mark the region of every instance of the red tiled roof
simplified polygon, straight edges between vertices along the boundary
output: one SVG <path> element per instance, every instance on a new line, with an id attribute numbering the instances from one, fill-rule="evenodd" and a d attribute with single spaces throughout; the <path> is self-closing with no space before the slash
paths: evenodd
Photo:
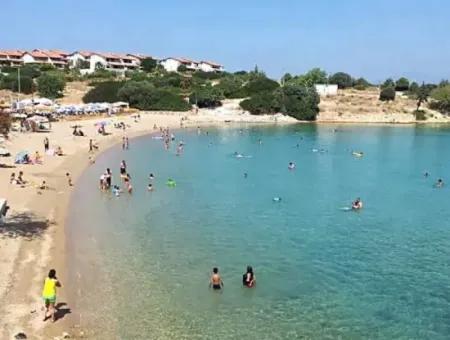
<path id="1" fill-rule="evenodd" d="M 152 57 L 148 55 L 144 55 L 139 53 L 130 53 L 126 55 L 128 55 L 128 56 L 136 58 L 142 60 L 148 58 L 152 58 Z"/>
<path id="2" fill-rule="evenodd" d="M 221 66 L 223 65 L 219 64 L 209 61 L 201 61 L 201 63 L 207 64 L 212 66 L 215 67 L 223 67 Z"/>
<path id="3" fill-rule="evenodd" d="M 32 57 L 37 58 L 48 58 L 47 54 L 46 54 L 43 52 L 39 50 L 34 50 L 32 51 L 27 53 L 30 54 Z"/>
<path id="4" fill-rule="evenodd" d="M 189 59 L 178 57 L 168 57 L 170 58 L 166 58 L 165 60 L 172 59 L 177 61 L 183 64 L 189 64 L 194 63 L 194 64 L 198 63 Z"/>
<path id="5" fill-rule="evenodd" d="M 0 50 L 0 54 L 3 55 L 13 56 L 17 57 L 21 57 L 25 52 L 21 50 Z"/>

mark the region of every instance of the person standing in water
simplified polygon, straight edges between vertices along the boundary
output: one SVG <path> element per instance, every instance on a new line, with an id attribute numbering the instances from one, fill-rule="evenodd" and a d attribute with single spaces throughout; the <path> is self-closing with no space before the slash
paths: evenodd
<path id="1" fill-rule="evenodd" d="M 245 274 L 243 276 L 243 285 L 249 288 L 252 288 L 256 282 L 256 279 L 251 266 L 247 266 L 247 270 Z"/>
<path id="2" fill-rule="evenodd" d="M 47 321 L 47 318 L 51 317 L 53 322 L 57 321 L 55 315 L 56 311 L 55 305 L 56 303 L 56 287 L 62 287 L 56 276 L 56 272 L 53 268 L 49 272 L 48 276 L 45 280 L 42 295 L 45 305 L 45 315 L 43 321 Z"/>
<path id="3" fill-rule="evenodd" d="M 222 280 L 218 272 L 218 268 L 217 267 L 213 267 L 213 272 L 210 279 L 210 284 L 209 286 L 215 290 L 219 290 L 223 288 L 224 285 Z"/>
<path id="4" fill-rule="evenodd" d="M 46 136 L 44 139 L 44 152 L 46 153 L 49 149 L 49 140 Z"/>

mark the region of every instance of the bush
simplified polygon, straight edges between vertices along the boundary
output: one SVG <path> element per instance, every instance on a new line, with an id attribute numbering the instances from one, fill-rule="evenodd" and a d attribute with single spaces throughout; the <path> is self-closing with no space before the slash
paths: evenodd
<path id="1" fill-rule="evenodd" d="M 316 84 L 326 84 L 327 82 L 327 73 L 319 68 L 314 68 L 302 75 L 292 78 L 292 79 L 288 81 L 303 86 L 313 86 Z"/>
<path id="2" fill-rule="evenodd" d="M 221 80 L 219 84 L 215 86 L 223 93 L 223 94 L 225 98 L 233 99 L 234 98 L 244 98 L 246 97 L 246 93 L 243 86 L 244 85 L 244 81 L 241 77 L 231 76 Z"/>
<path id="3" fill-rule="evenodd" d="M 276 96 L 271 92 L 264 92 L 255 94 L 251 98 L 243 100 L 239 103 L 242 109 L 248 111 L 252 114 L 255 115 L 268 114 L 272 114 L 276 112 L 278 108 Z"/>
<path id="4" fill-rule="evenodd" d="M 329 78 L 329 83 L 333 84 L 337 84 L 339 89 L 343 89 L 351 87 L 353 83 L 352 78 L 349 74 L 342 72 L 338 72 L 334 74 Z"/>
<path id="5" fill-rule="evenodd" d="M 132 79 L 130 80 L 140 81 L 147 80 L 148 78 L 147 74 L 145 72 L 135 71 L 126 71 L 125 75 L 126 77 Z"/>
<path id="6" fill-rule="evenodd" d="M 415 112 L 414 110 L 416 120 L 421 121 L 425 121 L 427 118 L 426 114 L 424 110 L 416 110 Z"/>
<path id="7" fill-rule="evenodd" d="M 144 71 L 150 73 L 148 72 L 153 72 L 157 65 L 157 61 L 152 58 L 146 58 L 141 61 L 141 66 L 143 70 Z"/>
<path id="8" fill-rule="evenodd" d="M 381 90 L 379 100 L 384 101 L 396 100 L 395 99 L 395 88 L 393 87 L 386 87 Z"/>
<path id="9" fill-rule="evenodd" d="M 246 96 L 250 96 L 263 92 L 270 92 L 278 88 L 279 86 L 278 82 L 277 82 L 262 75 L 258 75 L 248 82 L 244 87 L 244 89 Z"/>
<path id="10" fill-rule="evenodd" d="M 439 111 L 443 113 L 450 113 L 450 85 L 444 85 L 444 86 L 433 89 L 430 94 L 431 98 L 434 100 L 430 105 L 433 109 L 437 109 Z"/>
<path id="11" fill-rule="evenodd" d="M 182 64 L 178 66 L 177 71 L 178 72 L 183 73 L 188 71 L 187 67 L 184 65 Z"/>
<path id="12" fill-rule="evenodd" d="M 89 79 L 113 79 L 117 77 L 117 75 L 115 72 L 108 70 L 105 69 L 101 67 L 96 67 L 95 71 L 92 73 L 85 76 Z M 101 62 L 96 64 L 102 66 Z"/>
<path id="13" fill-rule="evenodd" d="M 384 89 L 382 88 L 394 87 L 395 89 L 395 83 L 393 79 L 392 78 L 388 78 L 388 80 L 387 78 L 383 84 L 381 84 L 381 88 Z"/>
<path id="14" fill-rule="evenodd" d="M 222 105 L 221 101 L 224 97 L 221 91 L 216 86 L 206 85 L 208 86 L 203 86 L 196 89 L 192 92 L 189 98 L 189 102 L 192 104 L 196 104 L 199 108 L 212 108 L 217 107 Z"/>
<path id="15" fill-rule="evenodd" d="M 167 90 L 161 89 L 156 89 L 150 82 L 146 81 L 137 82 L 135 81 L 127 81 L 118 92 L 119 99 L 129 102 L 130 106 L 142 110 L 158 110 L 181 111 L 186 111 L 190 109 L 190 105 L 180 96 Z"/>
<path id="16" fill-rule="evenodd" d="M 395 84 L 395 90 L 398 91 L 408 91 L 409 87 L 409 80 L 406 78 L 404 77 L 402 77 L 398 79 Z"/>
<path id="17" fill-rule="evenodd" d="M 364 90 L 371 85 L 370 84 L 366 79 L 362 78 L 355 79 L 353 83 L 353 87 L 358 90 Z"/>
<path id="18" fill-rule="evenodd" d="M 281 112 L 286 114 L 299 120 L 306 120 L 311 121 L 315 120 L 319 110 L 320 97 L 313 86 L 287 85 L 276 91 L 276 95 L 278 103 L 276 106 L 280 107 Z"/>
<path id="19" fill-rule="evenodd" d="M 54 71 L 56 72 L 47 72 L 40 75 L 37 79 L 37 89 L 40 95 L 44 97 L 51 98 L 57 98 L 62 97 L 64 89 L 66 84 L 64 74 Z"/>
<path id="20" fill-rule="evenodd" d="M 10 90 L 14 92 L 19 92 L 19 82 L 18 78 L 17 73 L 10 73 L 2 78 L 0 85 L 0 89 L 6 89 Z M 35 89 L 34 80 L 29 76 L 20 74 L 20 93 L 29 94 L 33 93 Z"/>
<path id="21" fill-rule="evenodd" d="M 83 97 L 83 103 L 98 102 L 106 102 L 111 103 L 119 101 L 118 91 L 121 89 L 125 82 L 107 81 L 105 82 L 99 82 L 89 84 L 94 86 L 94 88 L 88 91 Z"/>
<path id="22" fill-rule="evenodd" d="M 198 78 L 204 80 L 213 80 L 222 78 L 225 75 L 221 72 L 205 72 L 200 70 L 193 73 L 193 77 Z"/>

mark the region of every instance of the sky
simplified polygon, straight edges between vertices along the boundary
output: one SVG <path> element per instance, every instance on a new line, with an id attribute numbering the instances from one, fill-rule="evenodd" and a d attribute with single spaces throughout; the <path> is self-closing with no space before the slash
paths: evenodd
<path id="1" fill-rule="evenodd" d="M 169 0 L 1 0 L 2 19 L 0 34 L 0 49 L 16 49 L 55 48 L 69 51 L 86 50 L 148 54 L 157 57 L 185 57 L 197 60 L 211 60 L 223 64 L 228 71 L 249 70 L 256 66 L 274 79 L 281 77 L 284 73 L 301 74 L 314 67 L 319 67 L 330 73 L 344 71 L 355 77 L 363 76 L 373 82 L 378 82 L 390 77 L 406 76 L 417 81 L 437 81 L 450 78 L 450 0 L 308 0 L 231 0 L 215 1 L 193 0 L 189 1 Z"/>

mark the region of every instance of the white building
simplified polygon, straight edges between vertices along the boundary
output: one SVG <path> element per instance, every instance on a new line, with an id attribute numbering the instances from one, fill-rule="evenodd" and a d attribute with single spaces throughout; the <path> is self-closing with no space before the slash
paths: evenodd
<path id="1" fill-rule="evenodd" d="M 22 60 L 24 64 L 47 64 L 52 65 L 57 68 L 63 68 L 67 66 L 67 55 L 65 52 L 53 50 L 44 50 L 36 49 L 29 52 L 25 52 L 22 56 Z"/>
<path id="2" fill-rule="evenodd" d="M 314 85 L 317 92 L 320 96 L 333 96 L 337 95 L 338 91 L 338 85 L 334 84 L 316 84 Z"/>
<path id="3" fill-rule="evenodd" d="M 188 59 L 182 58 L 178 58 L 168 57 L 170 58 L 163 59 L 160 63 L 164 68 L 166 71 L 171 72 L 176 72 L 181 65 L 183 65 L 189 70 L 190 70 L 194 71 L 199 69 L 198 63 L 194 61 Z"/>
<path id="4" fill-rule="evenodd" d="M 25 52 L 20 50 L 0 50 L 0 65 L 3 66 L 11 66 L 15 67 L 23 65 L 23 62 L 22 57 Z"/>
<path id="5" fill-rule="evenodd" d="M 68 56 L 69 63 L 72 68 L 76 67 L 82 62 L 86 63 L 86 67 L 80 69 L 81 74 L 91 73 L 95 72 L 96 69 L 101 68 L 112 71 L 120 72 L 124 72 L 128 70 L 137 70 L 140 66 L 140 59 L 134 56 L 130 55 L 110 53 L 102 53 L 83 51 L 77 51 Z"/>
<path id="6" fill-rule="evenodd" d="M 213 62 L 207 61 L 201 61 L 198 65 L 200 70 L 204 72 L 223 72 L 224 70 L 223 66 L 219 64 Z"/>

